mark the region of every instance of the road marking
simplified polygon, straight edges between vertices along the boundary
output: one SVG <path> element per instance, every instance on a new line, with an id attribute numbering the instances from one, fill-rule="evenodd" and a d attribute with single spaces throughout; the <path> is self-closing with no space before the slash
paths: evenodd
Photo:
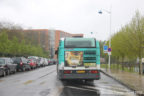
<path id="1" fill-rule="evenodd" d="M 27 80 L 29 81 L 24 82 L 25 85 L 32 83 L 34 80 Z"/>
<path id="2" fill-rule="evenodd" d="M 57 71 L 55 70 L 52 71 L 38 78 L 39 79 L 40 79 L 46 76 L 51 74 L 52 73 Z"/>
<path id="3" fill-rule="evenodd" d="M 23 83 L 24 84 L 26 85 L 32 83 L 32 82 L 44 77 L 56 71 L 57 70 L 54 70 L 42 76 L 35 80 L 29 80 Z M 41 82 L 40 85 L 44 84 L 46 82 Z"/>

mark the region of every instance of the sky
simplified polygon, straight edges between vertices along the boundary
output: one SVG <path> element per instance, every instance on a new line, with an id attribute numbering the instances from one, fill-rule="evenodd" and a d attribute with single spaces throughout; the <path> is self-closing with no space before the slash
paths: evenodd
<path id="1" fill-rule="evenodd" d="M 110 15 L 111 17 L 111 35 L 117 32 L 123 26 L 130 22 L 136 11 L 137 9 L 142 14 L 140 15 L 144 15 L 144 8 L 143 3 L 144 5 L 144 0 L 0 0 L 0 21 L 4 21 L 11 22 L 21 25 L 23 28 L 28 29 L 30 28 L 35 29 L 50 29 L 61 30 L 67 32 L 76 34 L 79 33 L 83 33 L 85 37 L 94 37 L 99 40 L 107 40 L 110 36 Z M 101 10 L 102 10 L 102 14 L 97 13 Z M 93 32 L 93 34 L 90 33 Z M 110 12 L 112 13 L 107 13 Z"/>

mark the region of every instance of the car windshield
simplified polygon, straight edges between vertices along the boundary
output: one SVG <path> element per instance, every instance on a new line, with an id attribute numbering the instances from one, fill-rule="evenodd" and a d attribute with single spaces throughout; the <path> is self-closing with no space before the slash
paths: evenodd
<path id="1" fill-rule="evenodd" d="M 66 38 L 65 41 L 65 48 L 92 48 L 96 47 L 96 44 L 94 43 L 96 43 L 94 38 Z"/>
<path id="2" fill-rule="evenodd" d="M 0 59 L 0 64 L 5 64 L 5 60 L 4 59 Z"/>

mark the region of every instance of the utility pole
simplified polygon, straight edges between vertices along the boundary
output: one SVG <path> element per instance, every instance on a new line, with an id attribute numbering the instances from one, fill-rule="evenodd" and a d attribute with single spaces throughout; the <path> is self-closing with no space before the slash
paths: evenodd
<path id="1" fill-rule="evenodd" d="M 100 14 L 104 13 L 101 11 L 104 11 L 110 15 L 110 22 L 109 26 L 110 27 L 109 30 L 110 28 L 109 32 L 110 30 L 109 35 L 109 48 L 111 48 L 111 29 L 112 17 L 111 19 L 112 15 L 111 17 L 112 14 L 111 9 L 112 7 L 110 5 L 110 11 L 103 9 L 98 12 Z M 108 57 L 109 55 L 108 62 L 108 68 L 110 71 L 111 58 L 111 52 L 108 52 Z"/>

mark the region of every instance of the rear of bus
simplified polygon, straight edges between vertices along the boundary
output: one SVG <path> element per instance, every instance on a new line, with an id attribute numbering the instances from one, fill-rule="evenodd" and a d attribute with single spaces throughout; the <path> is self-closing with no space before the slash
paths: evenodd
<path id="1" fill-rule="evenodd" d="M 57 74 L 59 79 L 69 80 L 73 79 L 90 80 L 99 80 L 100 78 L 100 51 L 99 42 L 94 38 L 64 38 L 60 40 L 58 51 L 58 57 Z"/>

